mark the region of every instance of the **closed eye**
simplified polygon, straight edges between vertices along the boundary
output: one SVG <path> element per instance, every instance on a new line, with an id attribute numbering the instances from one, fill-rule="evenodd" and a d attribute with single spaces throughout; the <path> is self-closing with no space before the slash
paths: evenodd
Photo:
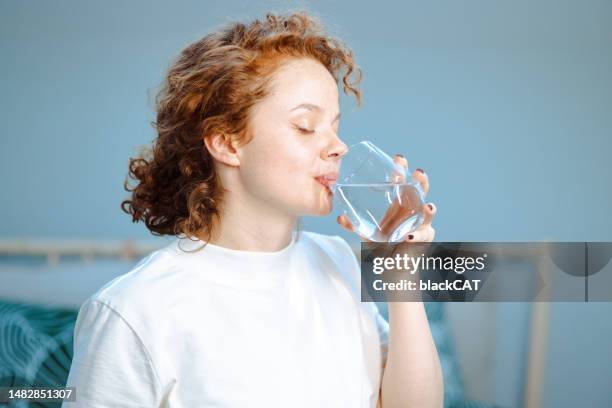
<path id="1" fill-rule="evenodd" d="M 307 134 L 311 134 L 315 132 L 316 131 L 304 128 L 297 126 L 294 125 L 294 128 L 298 130 L 300 133 Z"/>

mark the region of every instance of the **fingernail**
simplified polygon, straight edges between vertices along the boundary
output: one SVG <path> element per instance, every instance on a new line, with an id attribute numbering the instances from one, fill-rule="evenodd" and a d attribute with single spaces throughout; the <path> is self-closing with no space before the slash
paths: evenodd
<path id="1" fill-rule="evenodd" d="M 420 168 L 417 168 L 416 171 L 420 172 L 424 174 L 425 174 L 424 170 Z"/>
<path id="2" fill-rule="evenodd" d="M 414 235 L 410 234 L 409 236 L 408 234 L 408 239 L 410 240 L 414 239 Z"/>
<path id="3" fill-rule="evenodd" d="M 403 158 L 405 157 L 401 154 L 396 154 L 397 157 Z"/>
<path id="4" fill-rule="evenodd" d="M 427 205 L 432 212 L 434 209 L 434 208 L 432 204 L 427 204 Z"/>

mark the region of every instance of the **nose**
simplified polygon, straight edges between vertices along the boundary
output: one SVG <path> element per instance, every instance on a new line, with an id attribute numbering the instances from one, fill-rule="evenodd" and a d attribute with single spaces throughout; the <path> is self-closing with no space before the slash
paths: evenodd
<path id="1" fill-rule="evenodd" d="M 323 150 L 323 160 L 329 160 L 338 159 L 345 155 L 348 150 L 348 146 L 338 138 L 336 136 L 334 144 Z"/>

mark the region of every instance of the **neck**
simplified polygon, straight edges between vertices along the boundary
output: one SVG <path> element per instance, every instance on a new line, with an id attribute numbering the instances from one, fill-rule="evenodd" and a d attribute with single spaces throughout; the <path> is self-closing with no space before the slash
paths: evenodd
<path id="1" fill-rule="evenodd" d="M 224 195 L 220 217 L 218 222 L 213 230 L 213 234 L 209 242 L 215 245 L 238 250 L 262 252 L 273 252 L 280 251 L 291 243 L 293 228 L 297 221 L 297 217 L 284 214 L 277 209 L 272 208 L 268 205 L 226 190 Z"/>

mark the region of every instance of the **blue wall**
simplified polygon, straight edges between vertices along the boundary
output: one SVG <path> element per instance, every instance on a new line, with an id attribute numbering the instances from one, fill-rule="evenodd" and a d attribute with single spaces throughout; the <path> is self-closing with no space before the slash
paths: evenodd
<path id="1" fill-rule="evenodd" d="M 350 142 L 369 138 L 389 152 L 404 152 L 413 167 L 424 167 L 431 179 L 430 199 L 438 204 L 437 227 L 439 240 L 612 240 L 611 200 L 612 96 L 612 3 L 602 1 L 570 2 L 519 1 L 503 2 L 472 1 L 460 6 L 452 2 L 390 4 L 365 7 L 346 1 L 310 3 L 310 9 L 320 13 L 330 30 L 351 44 L 364 71 L 365 104 L 358 111 L 347 97 L 340 134 Z M 153 96 L 169 63 L 182 47 L 226 20 L 260 15 L 266 10 L 282 10 L 301 3 L 277 2 L 257 6 L 235 1 L 170 3 L 164 2 L 84 2 L 66 1 L 0 2 L 1 80 L 0 107 L 2 114 L 0 160 L 3 220 L 0 236 L 148 237 L 143 225 L 133 225 L 119 209 L 128 158 L 156 136 L 148 123 L 154 119 Z M 306 220 L 306 227 L 329 233 L 341 232 L 331 218 Z"/>
<path id="2" fill-rule="evenodd" d="M 240 1 L 208 2 L 84 2 L 64 0 L 60 1 L 0 2 L 0 101 L 1 123 L 0 154 L 2 223 L 0 237 L 148 238 L 144 225 L 134 225 L 119 209 L 129 157 L 156 136 L 149 124 L 154 118 L 153 97 L 168 65 L 181 48 L 222 22 L 304 6 L 320 14 L 331 32 L 345 39 L 354 49 L 364 72 L 364 105 L 359 111 L 348 97 L 344 102 L 341 134 L 349 143 L 369 138 L 390 153 L 403 152 L 413 166 L 426 169 L 431 181 L 430 200 L 438 205 L 437 240 L 510 241 L 550 240 L 567 241 L 612 241 L 612 163 L 612 1 L 490 1 L 377 3 L 367 6 L 345 0 L 301 2 L 282 1 L 254 4 Z M 573 390 L 577 399 L 587 391 L 598 401 L 610 405 L 612 397 L 584 376 L 610 377 L 610 369 L 597 365 L 605 341 L 588 346 L 590 335 L 611 339 L 610 304 L 559 307 L 552 305 L 550 362 L 544 398 L 551 407 L 563 406 L 558 389 Z M 333 217 L 305 220 L 305 228 L 351 238 L 337 227 Z M 525 347 L 501 342 L 508 355 Z M 567 338 L 578 329 L 585 336 Z"/>

